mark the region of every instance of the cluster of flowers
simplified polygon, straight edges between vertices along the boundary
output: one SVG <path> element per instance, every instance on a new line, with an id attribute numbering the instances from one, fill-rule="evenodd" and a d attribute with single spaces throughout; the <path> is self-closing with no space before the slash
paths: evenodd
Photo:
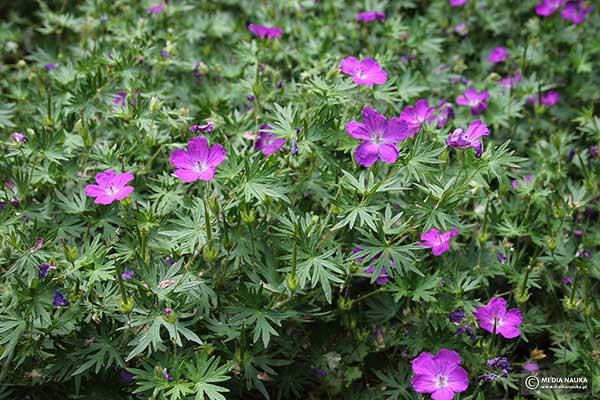
<path id="1" fill-rule="evenodd" d="M 469 384 L 468 372 L 460 366 L 462 359 L 458 353 L 449 349 L 441 348 L 436 356 L 428 352 L 422 352 L 412 362 L 412 369 L 415 375 L 412 379 L 412 385 L 414 390 L 420 393 L 430 393 L 433 400 L 451 400 L 456 393 L 466 391 Z M 522 322 L 521 312 L 515 308 L 507 310 L 507 301 L 501 298 L 494 297 L 484 306 L 478 307 L 473 315 L 479 322 L 479 327 L 495 335 L 500 335 L 509 340 L 520 336 L 520 326 Z M 501 371 L 500 375 L 493 373 L 481 376 L 480 380 L 489 382 L 500 377 L 506 377 L 512 368 L 508 360 L 504 357 L 497 357 L 487 361 L 487 366 Z M 450 321 L 461 324 L 465 319 L 464 311 L 458 310 L 450 314 Z"/>
<path id="2" fill-rule="evenodd" d="M 385 163 L 395 163 L 399 156 L 398 144 L 418 134 L 426 123 L 435 123 L 438 130 L 454 117 L 454 108 L 443 99 L 436 107 L 430 106 L 427 99 L 419 99 L 414 106 L 406 106 L 398 117 L 388 118 L 366 105 L 362 111 L 362 121 L 349 121 L 344 128 L 349 136 L 362 142 L 355 150 L 354 157 L 359 165 L 369 168 L 379 160 Z M 412 360 L 413 377 L 412 386 L 418 393 L 431 393 L 433 400 L 449 400 L 458 392 L 467 391 L 469 378 L 466 370 L 460 366 L 462 361 L 457 352 L 443 348 L 435 355 L 425 351 Z M 174 150 L 169 160 L 175 168 L 174 175 L 187 183 L 213 180 L 217 167 L 227 158 L 227 153 L 221 144 L 209 145 L 207 137 L 197 136 L 189 140 L 187 147 Z M 478 307 L 473 315 L 483 330 L 511 340 L 519 336 L 522 317 L 520 310 L 514 308 L 507 311 L 507 300 L 494 296 L 485 306 Z M 86 185 L 85 192 L 98 204 L 107 205 L 127 198 L 135 189 L 129 184 L 135 177 L 129 172 L 117 173 L 111 169 L 95 175 L 96 184 Z M 360 59 L 349 57 L 341 61 L 340 70 L 351 77 L 354 83 L 369 87 L 387 82 L 388 73 L 372 58 Z M 474 148 L 476 159 L 483 156 L 482 136 L 489 136 L 489 129 L 480 118 L 471 122 L 465 130 L 457 128 L 446 138 L 446 145 L 455 148 Z M 584 1 L 544 0 L 535 7 L 538 15 L 549 16 L 563 6 L 562 17 L 576 24 L 582 23 L 592 7 L 586 7 Z M 458 227 L 446 232 L 431 229 L 420 236 L 419 246 L 430 249 L 436 258 L 449 250 L 451 239 L 458 235 Z M 271 126 L 264 124 L 259 127 L 255 148 L 267 156 L 277 151 L 287 142 L 274 134 Z M 477 116 L 487 108 L 488 92 L 470 88 L 456 98 L 456 104 L 470 108 L 472 115 Z M 248 28 L 256 37 L 269 40 L 280 37 L 284 32 L 280 27 L 249 24 Z M 466 333 L 472 340 L 476 338 L 472 328 L 464 324 L 467 318 L 463 310 L 457 310 L 449 315 L 449 321 L 458 325 L 457 334 Z M 499 370 L 504 378 L 513 368 L 504 356 L 488 360 L 488 366 Z M 540 102 L 547 107 L 555 105 L 560 98 L 557 92 L 551 91 L 541 96 L 528 99 L 530 103 Z M 356 21 L 367 23 L 386 19 L 383 12 L 370 11 L 357 14 Z M 505 47 L 496 47 L 489 55 L 488 60 L 494 64 L 506 61 L 510 55 Z M 210 122 L 204 125 L 194 125 L 189 129 L 194 133 L 211 133 L 215 124 Z M 60 291 L 54 290 L 53 305 L 57 307 L 67 306 L 69 302 Z M 519 74 L 498 81 L 506 87 L 512 87 L 522 79 Z M 389 271 L 384 267 L 375 282 L 380 285 L 388 283 L 390 278 Z M 38 265 L 40 278 L 44 279 L 54 267 L 49 263 Z M 28 143 L 25 135 L 14 131 L 11 138 L 18 143 Z M 119 92 L 114 101 L 118 106 L 126 103 L 127 93 Z M 157 15 L 168 7 L 164 1 L 149 10 Z M 456 7 L 465 5 L 469 0 L 450 0 L 450 5 Z M 131 269 L 122 272 L 122 279 L 131 279 L 135 273 Z M 480 377 L 485 381 L 494 380 L 499 376 L 493 373 Z M 501 263 L 507 263 L 507 257 L 501 253 L 497 256 Z M 47 71 L 57 68 L 59 64 L 45 64 Z M 165 368 L 162 373 L 168 381 L 173 379 Z M 526 176 L 524 185 L 529 185 L 533 180 L 533 176 Z M 373 274 L 376 266 L 370 266 L 364 273 Z M 518 181 L 513 181 L 512 185 L 515 190 L 519 188 Z M 359 247 L 354 250 L 355 255 L 363 250 Z M 396 267 L 390 260 L 390 268 Z M 164 309 L 168 315 L 171 309 Z M 364 256 L 356 259 L 362 261 Z"/>
<path id="3" fill-rule="evenodd" d="M 586 1 L 582 0 L 569 1 L 563 0 L 542 0 L 536 7 L 536 13 L 541 16 L 546 17 L 551 15 L 556 12 L 560 8 L 564 6 L 561 12 L 562 18 L 565 20 L 570 21 L 574 24 L 578 25 L 584 22 L 586 17 L 593 9 L 592 5 L 587 6 Z"/>

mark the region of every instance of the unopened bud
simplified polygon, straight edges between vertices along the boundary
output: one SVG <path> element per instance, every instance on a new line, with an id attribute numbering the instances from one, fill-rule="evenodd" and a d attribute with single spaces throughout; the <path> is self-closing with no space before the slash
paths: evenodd
<path id="1" fill-rule="evenodd" d="M 218 254 L 218 249 L 209 243 L 205 245 L 202 252 L 204 260 L 208 263 L 212 262 L 217 258 Z"/>
<path id="2" fill-rule="evenodd" d="M 125 314 L 127 314 L 131 313 L 134 307 L 134 303 L 133 298 L 127 298 L 125 299 L 121 297 L 118 302 L 120 310 Z"/>
<path id="3" fill-rule="evenodd" d="M 297 289 L 299 284 L 299 280 L 297 275 L 296 274 L 288 273 L 286 277 L 286 282 L 288 290 L 292 293 L 294 293 Z"/>

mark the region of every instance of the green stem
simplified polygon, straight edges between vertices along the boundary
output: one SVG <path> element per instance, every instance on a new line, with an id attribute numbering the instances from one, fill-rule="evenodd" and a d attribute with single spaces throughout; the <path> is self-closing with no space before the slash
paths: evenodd
<path id="1" fill-rule="evenodd" d="M 207 181 L 205 185 L 203 197 L 204 197 L 204 210 L 205 228 L 207 236 L 207 244 L 209 244 L 212 240 L 212 236 L 211 229 L 209 212 L 208 199 L 208 194 L 209 188 L 210 183 Z"/>

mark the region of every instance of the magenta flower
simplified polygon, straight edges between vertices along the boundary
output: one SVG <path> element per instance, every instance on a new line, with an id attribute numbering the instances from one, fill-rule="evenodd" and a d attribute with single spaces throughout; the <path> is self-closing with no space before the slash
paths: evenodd
<path id="1" fill-rule="evenodd" d="M 461 22 L 454 28 L 454 32 L 455 32 L 460 35 L 466 35 L 468 32 L 468 28 L 465 22 Z"/>
<path id="2" fill-rule="evenodd" d="M 471 88 L 466 90 L 464 96 L 457 96 L 456 103 L 463 106 L 467 106 L 471 107 L 472 114 L 475 116 L 477 115 L 487 108 L 485 101 L 489 99 L 489 94 L 487 91 L 483 91 L 480 93 L 478 93 L 476 88 Z"/>
<path id="3" fill-rule="evenodd" d="M 385 84 L 387 80 L 387 74 L 375 60 L 371 58 L 366 58 L 360 61 L 354 57 L 348 57 L 341 61 L 340 68 L 342 72 L 353 77 L 353 80 L 356 84 L 368 86 L 372 86 L 375 84 Z"/>
<path id="4" fill-rule="evenodd" d="M 536 5 L 536 13 L 540 16 L 548 16 L 552 14 L 557 11 L 564 2 L 564 0 L 542 0 L 542 2 Z"/>
<path id="5" fill-rule="evenodd" d="M 480 158 L 483 152 L 482 144 L 480 138 L 489 135 L 489 130 L 483 121 L 479 120 L 475 120 L 468 126 L 466 133 L 461 128 L 457 128 L 453 133 L 448 136 L 446 143 L 448 146 L 458 148 L 467 148 L 472 147 L 475 151 L 475 157 Z"/>
<path id="6" fill-rule="evenodd" d="M 454 227 L 452 230 L 444 233 L 442 233 L 438 230 L 434 228 L 425 233 L 420 236 L 421 242 L 416 244 L 420 246 L 431 248 L 434 256 L 438 256 L 449 250 L 451 238 L 458 235 L 458 228 Z"/>
<path id="7" fill-rule="evenodd" d="M 397 159 L 399 153 L 397 148 L 396 143 L 405 140 L 408 135 L 409 131 L 407 124 L 399 118 L 395 118 L 387 119 L 375 110 L 365 106 L 362 112 L 364 123 L 353 121 L 346 123 L 346 132 L 352 137 L 364 141 L 355 149 L 355 158 L 358 164 L 366 167 L 370 167 L 379 159 L 386 163 L 394 163 Z"/>
<path id="8" fill-rule="evenodd" d="M 523 369 L 530 372 L 538 371 L 540 368 L 538 364 L 534 362 L 530 361 L 527 361 L 527 362 L 523 364 Z"/>
<path id="9" fill-rule="evenodd" d="M 553 106 L 557 104 L 560 99 L 560 98 L 559 94 L 555 91 L 552 90 L 541 96 L 541 103 L 548 108 Z"/>
<path id="10" fill-rule="evenodd" d="M 205 137 L 200 136 L 190 139 L 187 145 L 188 150 L 181 148 L 174 150 L 169 160 L 176 168 L 174 174 L 179 178 L 188 183 L 197 181 L 198 180 L 209 181 L 214 178 L 215 170 L 225 159 L 227 154 L 223 147 L 219 143 L 210 147 Z"/>
<path id="11" fill-rule="evenodd" d="M 469 0 L 449 0 L 449 1 L 450 6 L 456 7 L 465 5 L 468 1 Z"/>
<path id="12" fill-rule="evenodd" d="M 121 278 L 124 280 L 128 280 L 132 279 L 135 275 L 135 273 L 133 270 L 129 269 L 127 269 L 121 274 Z"/>
<path id="13" fill-rule="evenodd" d="M 564 20 L 570 20 L 573 24 L 578 25 L 584 22 L 587 15 L 593 10 L 593 6 L 585 7 L 585 3 L 582 1 L 569 1 L 565 6 L 561 14 Z"/>
<path id="14" fill-rule="evenodd" d="M 151 13 L 156 14 L 160 13 L 165 9 L 167 8 L 167 5 L 165 1 L 163 1 L 157 6 L 151 7 L 149 10 Z"/>
<path id="15" fill-rule="evenodd" d="M 117 93 L 113 100 L 113 103 L 116 105 L 126 105 L 127 93 L 123 91 L 121 91 Z"/>
<path id="16" fill-rule="evenodd" d="M 276 134 L 267 132 L 273 129 L 270 125 L 264 124 L 259 127 L 259 136 L 256 142 L 255 148 L 262 151 L 263 155 L 269 155 L 277 151 L 285 144 L 286 140 L 279 138 Z"/>
<path id="17" fill-rule="evenodd" d="M 367 12 L 363 12 L 359 13 L 355 16 L 357 21 L 361 21 L 366 23 L 371 22 L 377 20 L 384 20 L 386 16 L 384 12 L 369 11 Z"/>
<path id="18" fill-rule="evenodd" d="M 420 129 L 423 123 L 428 122 L 432 122 L 434 118 L 433 113 L 436 109 L 434 107 L 430 107 L 426 99 L 421 99 L 416 102 L 415 107 L 409 106 L 405 107 L 400 115 L 400 119 L 406 122 L 409 128 L 409 132 L 408 136 L 413 137 Z"/>
<path id="19" fill-rule="evenodd" d="M 114 170 L 109 170 L 97 174 L 95 178 L 97 185 L 90 184 L 85 187 L 86 195 L 97 199 L 93 203 L 106 205 L 110 204 L 116 200 L 120 201 L 129 196 L 133 192 L 134 187 L 126 185 L 135 177 L 130 173 L 126 172 L 117 175 Z"/>
<path id="20" fill-rule="evenodd" d="M 494 63 L 498 63 L 506 61 L 508 57 L 508 52 L 506 48 L 502 47 L 495 47 L 490 53 L 488 59 L 489 62 Z"/>
<path id="21" fill-rule="evenodd" d="M 479 326 L 488 332 L 502 335 L 505 338 L 510 339 L 520 336 L 520 331 L 519 325 L 522 323 L 522 316 L 520 310 L 516 308 L 511 309 L 507 311 L 507 302 L 503 298 L 493 297 L 485 307 L 477 307 L 473 315 L 480 321 Z"/>
<path id="22" fill-rule="evenodd" d="M 28 139 L 27 138 L 24 134 L 18 132 L 14 132 L 11 134 L 11 138 L 17 143 L 23 143 L 27 144 L 28 143 Z"/>
<path id="23" fill-rule="evenodd" d="M 59 307 L 67 306 L 69 303 L 68 301 L 59 290 L 54 290 L 53 295 L 53 306 L 58 308 Z"/>
<path id="24" fill-rule="evenodd" d="M 268 40 L 276 38 L 283 34 L 283 30 L 277 27 L 273 26 L 269 27 L 260 25 L 248 24 L 248 28 L 254 35 L 264 39 L 267 38 Z"/>
<path id="25" fill-rule="evenodd" d="M 451 400 L 454 396 L 456 392 L 463 392 L 467 390 L 468 386 L 468 374 L 466 370 L 460 366 L 462 360 L 459 354 L 448 349 L 442 348 L 435 357 L 429 352 L 423 352 L 416 358 L 412 362 L 412 369 L 415 374 L 412 380 L 412 385 L 414 390 L 419 393 L 431 393 L 432 400 Z"/>
<path id="26" fill-rule="evenodd" d="M 499 85 L 503 86 L 503 89 L 507 90 L 516 87 L 520 81 L 521 81 L 522 77 L 520 74 L 516 74 L 512 77 L 508 76 L 497 81 Z"/>

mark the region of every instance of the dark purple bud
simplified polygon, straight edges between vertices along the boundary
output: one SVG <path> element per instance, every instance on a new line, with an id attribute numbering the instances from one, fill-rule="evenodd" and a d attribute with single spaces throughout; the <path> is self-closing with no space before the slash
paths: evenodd
<path id="1" fill-rule="evenodd" d="M 133 278 L 135 274 L 136 273 L 132 270 L 128 269 L 129 270 L 125 270 L 121 275 L 121 276 L 123 280 L 128 280 Z"/>
<path id="2" fill-rule="evenodd" d="M 576 156 L 576 151 L 573 147 L 572 150 L 571 148 L 568 154 L 568 161 L 571 162 L 574 158 L 575 154 Z"/>
<path id="3" fill-rule="evenodd" d="M 128 384 L 133 383 L 134 379 L 134 374 L 124 369 L 121 369 L 119 372 L 119 381 L 122 383 Z"/>
<path id="4" fill-rule="evenodd" d="M 320 378 L 323 378 L 327 376 L 327 372 L 322 369 L 318 368 L 315 368 L 314 371 L 315 375 Z"/>
<path id="5" fill-rule="evenodd" d="M 296 139 L 295 138 L 292 142 L 292 147 L 291 154 L 294 156 L 298 154 L 298 147 Z"/>
<path id="6" fill-rule="evenodd" d="M 476 337 L 473 331 L 470 326 L 467 326 L 465 329 L 465 333 L 469 336 L 472 341 L 475 341 L 476 339 Z"/>
<path id="7" fill-rule="evenodd" d="M 592 158 L 596 158 L 600 156 L 599 155 L 598 146 L 596 145 L 590 147 L 590 154 Z"/>
<path id="8" fill-rule="evenodd" d="M 491 373 L 492 374 L 485 374 L 479 377 L 479 380 L 485 382 L 491 382 L 497 379 L 499 377 L 495 374 Z"/>
<path id="9" fill-rule="evenodd" d="M 449 318 L 450 322 L 454 323 L 459 324 L 465 321 L 466 317 L 464 311 L 461 309 L 457 309 L 449 314 Z"/>
<path id="10" fill-rule="evenodd" d="M 502 253 L 498 253 L 497 256 L 498 261 L 502 264 L 506 264 L 508 260 L 507 256 L 506 255 Z"/>
<path id="11" fill-rule="evenodd" d="M 24 213 L 23 216 L 22 216 L 25 222 L 29 222 L 30 220 L 29 214 L 28 213 Z"/>
<path id="12" fill-rule="evenodd" d="M 164 58 L 170 58 L 170 53 L 168 51 L 164 50 L 163 50 L 160 52 L 160 56 Z"/>
<path id="13" fill-rule="evenodd" d="M 281 89 L 283 86 L 285 82 L 286 81 L 281 80 L 277 82 L 276 87 L 277 89 Z"/>
<path id="14" fill-rule="evenodd" d="M 170 266 L 171 266 L 175 263 L 174 262 L 171 258 L 172 257 L 166 257 L 165 260 L 166 264 Z"/>
<path id="15" fill-rule="evenodd" d="M 163 375 L 167 381 L 172 381 L 173 379 L 173 378 L 168 372 L 166 368 L 164 368 L 162 372 L 163 374 Z"/>
<path id="16" fill-rule="evenodd" d="M 571 285 L 574 281 L 573 277 L 568 276 L 561 279 L 561 283 L 564 285 Z"/>
<path id="17" fill-rule="evenodd" d="M 249 95 L 247 98 L 248 101 L 253 102 L 257 99 L 256 98 L 254 95 Z"/>
<path id="18" fill-rule="evenodd" d="M 214 122 L 210 121 L 207 124 L 203 125 L 193 125 L 190 127 L 190 131 L 194 133 L 204 132 L 207 133 L 211 133 L 213 130 L 215 125 Z"/>
<path id="19" fill-rule="evenodd" d="M 56 307 L 60 307 L 65 306 L 69 304 L 68 300 L 57 290 L 56 289 L 53 293 L 53 306 Z"/>
<path id="20" fill-rule="evenodd" d="M 48 63 L 44 65 L 44 67 L 46 71 L 50 71 L 56 69 L 59 65 L 60 64 L 52 63 Z"/>
<path id="21" fill-rule="evenodd" d="M 12 206 L 17 208 L 18 207 L 20 206 L 20 201 L 16 199 L 11 199 L 10 202 Z"/>
<path id="22" fill-rule="evenodd" d="M 173 312 L 172 308 L 164 308 L 163 311 L 165 314 L 169 315 Z"/>
<path id="23" fill-rule="evenodd" d="M 580 237 L 583 236 L 584 233 L 583 230 L 580 230 L 576 229 L 575 231 L 574 229 L 574 234 L 576 237 Z"/>
<path id="24" fill-rule="evenodd" d="M 39 273 L 39 277 L 42 279 L 44 279 L 47 275 L 50 270 L 55 268 L 53 266 L 47 263 L 43 263 L 39 265 L 38 264 Z"/>
<path id="25" fill-rule="evenodd" d="M 0 211 L 3 211 L 6 207 L 6 202 L 2 201 L 0 201 Z"/>
<path id="26" fill-rule="evenodd" d="M 259 66 L 259 70 L 261 73 L 264 72 L 265 68 L 265 65 L 264 64 L 260 64 Z"/>

